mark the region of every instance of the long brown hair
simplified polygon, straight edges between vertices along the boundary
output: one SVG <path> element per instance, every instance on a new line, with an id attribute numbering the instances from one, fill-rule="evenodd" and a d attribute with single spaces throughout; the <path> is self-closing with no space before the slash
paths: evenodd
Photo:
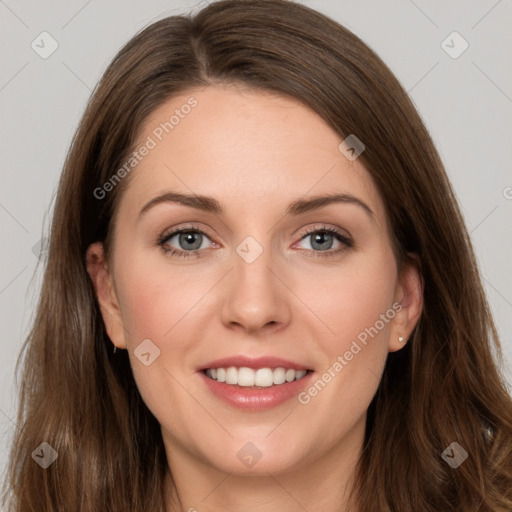
<path id="1" fill-rule="evenodd" d="M 354 133 L 367 146 L 360 158 L 372 176 L 384 202 L 398 259 L 410 252 L 418 255 L 425 286 L 423 313 L 406 348 L 389 355 L 382 380 L 369 409 L 364 447 L 357 469 L 355 501 L 360 512 L 460 511 L 503 512 L 512 510 L 512 403 L 498 365 L 502 364 L 498 335 L 481 283 L 472 246 L 455 197 L 430 136 L 404 89 L 379 57 L 351 32 L 318 12 L 287 0 L 225 0 L 212 3 L 194 15 L 171 16 L 146 27 L 123 47 L 111 63 L 91 97 L 65 162 L 55 205 L 43 285 L 34 322 L 17 364 L 24 354 L 18 419 L 4 496 L 11 512 L 164 511 L 163 481 L 168 468 L 159 425 L 139 395 L 125 350 L 113 354 L 84 260 L 89 244 L 106 240 L 113 230 L 113 215 L 128 177 L 100 200 L 93 192 L 113 177 L 129 156 L 142 123 L 161 103 L 176 94 L 217 83 L 235 83 L 292 97 L 313 109 L 342 137 Z M 59 457 L 44 471 L 30 455 L 44 441 L 57 451 Z M 455 470 L 440 455 L 454 441 L 468 452 L 468 459 Z"/>

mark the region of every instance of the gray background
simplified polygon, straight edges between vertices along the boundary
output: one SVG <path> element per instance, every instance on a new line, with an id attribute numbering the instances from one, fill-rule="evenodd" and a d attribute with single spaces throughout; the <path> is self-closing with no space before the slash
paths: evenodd
<path id="1" fill-rule="evenodd" d="M 42 271 L 34 248 L 46 233 L 57 182 L 70 141 L 91 91 L 114 54 L 127 40 L 151 21 L 170 15 L 196 10 L 207 3 L 180 0 L 124 1 L 75 0 L 46 2 L 15 0 L 0 0 L 0 50 L 2 61 L 0 79 L 1 153 L 0 224 L 2 242 L 0 280 L 0 471 L 5 468 L 16 413 L 17 386 L 14 380 L 14 366 L 34 312 Z M 512 204 L 512 0 L 433 1 L 421 0 L 318 0 L 302 2 L 334 18 L 358 35 L 382 57 L 409 92 L 436 143 L 458 197 L 474 244 L 485 286 L 503 343 L 506 378 L 512 383 L 512 247 L 511 230 Z M 457 58 L 450 57 L 440 44 L 455 30 L 469 43 L 468 49 Z M 58 49 L 45 60 L 31 48 L 32 40 L 42 46 L 40 34 L 46 30 L 58 43 Z M 445 44 L 452 53 L 463 47 L 451 36 Z"/>

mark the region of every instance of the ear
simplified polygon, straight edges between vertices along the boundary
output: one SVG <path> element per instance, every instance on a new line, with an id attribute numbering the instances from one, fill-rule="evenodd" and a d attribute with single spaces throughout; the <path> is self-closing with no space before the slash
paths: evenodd
<path id="1" fill-rule="evenodd" d="M 90 245 L 86 254 L 86 258 L 87 270 L 92 280 L 101 312 L 108 336 L 117 348 L 126 348 L 126 339 L 121 312 L 118 301 L 113 282 L 113 276 L 108 267 L 104 252 L 103 244 L 99 241 Z"/>
<path id="2" fill-rule="evenodd" d="M 421 315 L 423 307 L 423 295 L 424 285 L 420 261 L 417 255 L 413 253 L 408 253 L 406 261 L 403 263 L 399 273 L 395 294 L 395 303 L 400 304 L 400 308 L 396 309 L 397 313 L 393 319 L 388 346 L 388 350 L 391 352 L 401 349 L 407 342 Z"/>

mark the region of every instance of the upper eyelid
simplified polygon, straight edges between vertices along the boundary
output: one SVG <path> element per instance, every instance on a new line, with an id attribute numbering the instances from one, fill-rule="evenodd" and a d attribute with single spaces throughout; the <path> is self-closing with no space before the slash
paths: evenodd
<path id="1" fill-rule="evenodd" d="M 173 236 L 182 232 L 193 231 L 198 232 L 207 236 L 211 239 L 211 235 L 209 235 L 207 231 L 202 228 L 198 226 L 190 225 L 186 225 L 184 226 L 169 230 L 170 231 L 164 230 L 164 231 L 160 237 L 161 239 L 167 238 Z"/>
<path id="2" fill-rule="evenodd" d="M 298 235 L 301 236 L 306 236 L 310 234 L 318 231 L 337 232 L 342 235 L 343 235 L 343 232 L 347 234 L 344 236 L 351 237 L 350 233 L 345 229 L 338 227 L 333 226 L 326 223 L 318 223 L 313 226 L 306 228 Z"/>

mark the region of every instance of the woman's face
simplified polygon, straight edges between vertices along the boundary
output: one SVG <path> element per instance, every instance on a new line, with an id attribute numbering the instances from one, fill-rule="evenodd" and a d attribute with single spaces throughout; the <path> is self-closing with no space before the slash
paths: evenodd
<path id="1" fill-rule="evenodd" d="M 242 475 L 287 472 L 329 456 L 336 465 L 343 458 L 355 458 L 363 440 L 366 411 L 377 389 L 388 353 L 403 347 L 419 314 L 418 279 L 411 266 L 398 276 L 382 199 L 359 159 L 349 158 L 338 148 L 342 140 L 316 113 L 292 99 L 229 87 L 211 86 L 178 96 L 160 106 L 146 122 L 139 137 L 137 161 L 119 204 L 111 265 L 105 268 L 100 244 L 91 245 L 88 256 L 109 336 L 118 347 L 126 348 L 141 396 L 160 424 L 171 467 L 178 460 Z"/>

